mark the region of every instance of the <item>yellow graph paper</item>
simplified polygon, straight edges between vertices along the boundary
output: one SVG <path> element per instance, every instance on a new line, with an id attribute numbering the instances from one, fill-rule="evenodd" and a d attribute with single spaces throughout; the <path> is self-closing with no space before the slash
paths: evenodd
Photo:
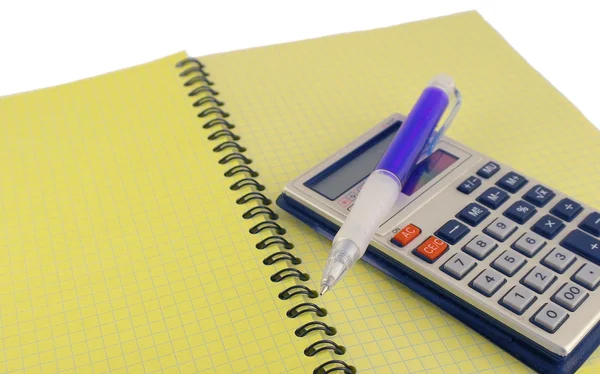
<path id="1" fill-rule="evenodd" d="M 449 132 L 449 136 L 584 202 L 600 209 L 600 196 L 597 192 L 600 184 L 600 134 L 571 104 L 532 68 L 474 11 L 462 14 L 395 27 L 202 57 L 231 111 L 231 120 L 240 126 L 238 130 L 273 198 L 280 192 L 285 184 L 318 163 L 392 113 L 407 113 L 430 77 L 442 72 L 454 77 L 464 96 L 463 109 Z M 359 368 L 361 373 L 519 373 L 530 371 L 514 358 L 403 286 L 361 262 L 321 301 L 330 311 L 341 342 L 349 349 L 344 358 Z M 316 287 L 331 243 L 283 212 L 283 221 L 309 272 L 314 274 L 312 287 Z M 596 372 L 600 369 L 600 356 L 596 352 L 581 369 L 582 374 Z"/>
<path id="2" fill-rule="evenodd" d="M 279 301 L 276 293 L 295 283 L 292 278 L 276 285 L 268 278 L 284 265 L 263 266 L 262 260 L 273 249 L 257 250 L 254 245 L 268 234 L 250 235 L 247 230 L 258 220 L 243 220 L 242 213 L 256 203 L 238 205 L 235 200 L 250 189 L 231 191 L 229 187 L 235 179 L 222 176 L 230 166 L 217 164 L 222 155 L 211 151 L 217 143 L 209 139 L 188 92 L 175 64 L 187 55 L 177 54 L 151 63 L 58 87 L 0 98 L 0 335 L 0 373 L 65 372 L 128 373 L 179 372 L 185 373 L 308 372 L 333 356 L 328 352 L 309 359 L 302 352 L 310 343 L 324 337 L 316 333 L 302 339 L 294 335 L 294 329 L 313 318 L 307 315 L 291 320 L 284 313 L 299 301 Z"/>

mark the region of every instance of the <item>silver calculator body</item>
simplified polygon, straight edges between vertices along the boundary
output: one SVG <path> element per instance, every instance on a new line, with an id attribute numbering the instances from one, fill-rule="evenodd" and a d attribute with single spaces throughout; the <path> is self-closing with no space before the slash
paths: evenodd
<path id="1" fill-rule="evenodd" d="M 496 161 L 447 137 L 442 137 L 434 152 L 419 162 L 389 216 L 378 229 L 371 243 L 371 251 L 433 285 L 450 299 L 484 316 L 489 324 L 495 324 L 508 338 L 506 343 L 517 337 L 531 346 L 530 357 L 517 357 L 539 371 L 541 367 L 528 361 L 544 354 L 559 364 L 585 345 L 588 356 L 598 343 L 600 312 L 600 291 L 595 291 L 600 279 L 599 257 L 595 250 L 600 234 L 600 215 L 592 209 L 502 163 Z M 300 217 L 323 234 L 329 225 L 329 236 L 342 224 L 367 176 L 371 172 L 404 119 L 403 115 L 392 115 L 323 162 L 291 182 L 286 187 L 277 202 L 283 209 Z M 556 372 L 568 372 L 579 364 L 571 363 Z"/>

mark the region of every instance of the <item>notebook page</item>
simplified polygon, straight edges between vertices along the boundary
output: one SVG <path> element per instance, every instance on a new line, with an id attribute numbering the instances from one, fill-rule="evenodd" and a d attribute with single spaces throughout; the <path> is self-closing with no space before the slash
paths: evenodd
<path id="1" fill-rule="evenodd" d="M 429 79 L 441 71 L 452 75 L 464 95 L 464 105 L 448 136 L 518 169 L 596 208 L 600 208 L 600 197 L 597 193 L 600 180 L 600 133 L 571 104 L 531 67 L 474 11 L 451 16 L 394 27 L 202 57 L 219 84 L 232 111 L 232 120 L 239 124 L 239 132 L 254 149 L 253 159 L 274 200 L 288 182 L 315 165 L 392 113 L 407 113 Z M 361 262 L 321 301 L 327 308 L 341 340 L 348 349 L 347 359 L 363 372 L 390 373 L 468 373 L 478 371 L 489 373 L 529 372 L 528 368 L 477 334 L 397 282 L 391 280 L 375 269 Z M 331 243 L 283 211 L 283 221 L 311 274 L 321 274 Z M 596 372 L 600 366 L 600 355 L 596 352 L 584 365 L 580 372 Z M 318 276 L 313 278 L 313 287 L 318 287 Z"/>
<path id="2" fill-rule="evenodd" d="M 294 335 L 294 329 L 313 318 L 305 315 L 293 320 L 284 315 L 298 300 L 278 300 L 279 288 L 294 284 L 293 278 L 276 287 L 268 278 L 283 265 L 266 266 L 261 263 L 269 250 L 256 250 L 257 238 L 247 233 L 253 222 L 241 216 L 254 203 L 242 205 L 235 203 L 243 191 L 230 191 L 231 180 L 224 177 L 225 166 L 217 163 L 222 154 L 211 151 L 217 143 L 208 139 L 196 110 L 175 64 L 187 55 L 181 53 L 143 65 L 57 87 L 1 98 L 0 103 L 0 261 L 0 371 L 5 373 L 32 372 L 178 372 L 187 373 L 308 372 L 333 356 L 328 352 L 309 358 L 302 353 L 309 343 L 319 339 L 319 335 L 301 339 Z"/>

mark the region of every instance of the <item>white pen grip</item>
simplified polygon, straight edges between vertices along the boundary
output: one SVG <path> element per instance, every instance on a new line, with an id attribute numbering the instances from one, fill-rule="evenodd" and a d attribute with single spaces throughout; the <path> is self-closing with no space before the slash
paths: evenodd
<path id="1" fill-rule="evenodd" d="M 370 174 L 362 188 L 355 203 L 341 228 L 336 235 L 333 242 L 343 239 L 350 239 L 355 243 L 360 252 L 360 257 L 364 254 L 376 230 L 387 216 L 394 205 L 401 191 L 401 186 L 397 178 L 385 171 L 378 170 Z"/>

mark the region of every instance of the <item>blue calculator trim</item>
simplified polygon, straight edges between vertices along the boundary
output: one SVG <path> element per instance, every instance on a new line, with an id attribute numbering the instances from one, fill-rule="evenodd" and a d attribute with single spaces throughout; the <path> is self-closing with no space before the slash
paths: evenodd
<path id="1" fill-rule="evenodd" d="M 592 330 L 568 356 L 562 357 L 550 352 L 527 338 L 508 328 L 483 312 L 475 308 L 426 278 L 387 256 L 374 247 L 369 246 L 362 260 L 377 268 L 419 294 L 454 317 L 467 325 L 510 354 L 537 372 L 553 374 L 567 374 L 574 373 L 594 351 L 600 343 L 600 322 Z M 277 205 L 312 228 L 321 235 L 331 240 L 340 227 L 312 211 L 285 194 L 281 194 L 276 201 Z"/>

